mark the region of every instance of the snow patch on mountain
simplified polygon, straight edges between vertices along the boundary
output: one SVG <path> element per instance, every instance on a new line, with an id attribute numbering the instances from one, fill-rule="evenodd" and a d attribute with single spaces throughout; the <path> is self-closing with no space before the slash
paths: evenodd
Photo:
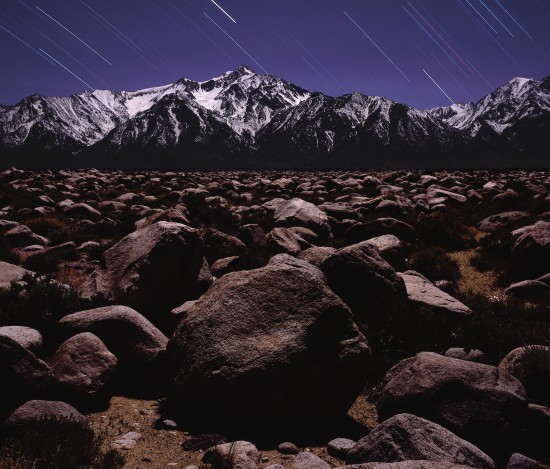
<path id="1" fill-rule="evenodd" d="M 505 84 L 475 104 L 469 103 L 456 105 L 445 108 L 439 108 L 431 110 L 432 115 L 439 117 L 452 126 L 465 132 L 473 138 L 481 131 L 488 128 L 500 136 L 508 129 L 512 127 L 522 119 L 537 117 L 544 113 L 550 111 L 550 93 L 548 87 L 547 79 L 540 81 L 518 77 Z"/>
<path id="2" fill-rule="evenodd" d="M 514 135 L 515 129 L 534 119 L 547 119 L 550 112 L 550 77 L 539 81 L 517 77 L 476 103 L 466 103 L 423 111 L 383 98 L 354 93 L 335 98 L 308 91 L 274 76 L 257 74 L 250 68 L 243 66 L 201 83 L 183 78 L 172 84 L 130 92 L 102 90 L 65 97 L 30 96 L 14 106 L 0 106 L 0 144 L 5 148 L 18 148 L 27 144 L 74 154 L 81 152 L 88 147 L 100 145 L 105 152 L 146 147 L 167 149 L 180 148 L 195 144 L 239 151 L 255 151 L 262 148 L 282 148 L 282 153 L 295 151 L 327 153 L 345 151 L 363 145 L 390 148 L 426 148 L 440 145 L 463 146 L 464 142 L 485 141 L 504 135 Z"/>

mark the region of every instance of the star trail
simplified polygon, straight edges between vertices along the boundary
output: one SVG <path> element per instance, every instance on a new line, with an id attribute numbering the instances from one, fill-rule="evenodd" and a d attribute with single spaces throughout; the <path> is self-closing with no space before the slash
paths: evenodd
<path id="1" fill-rule="evenodd" d="M 301 1 L 291 0 L 77 0 L 11 0 L 0 3 L 0 58 L 3 64 L 0 79 L 0 103 L 13 104 L 33 93 L 62 96 L 98 89 L 137 90 L 172 83 L 182 78 L 204 81 L 245 64 L 260 74 L 272 74 L 310 90 L 334 96 L 355 92 L 384 97 L 420 108 L 444 106 L 451 102 L 477 101 L 495 88 L 517 77 L 540 79 L 550 74 L 550 10 L 548 0 L 332 0 Z"/>

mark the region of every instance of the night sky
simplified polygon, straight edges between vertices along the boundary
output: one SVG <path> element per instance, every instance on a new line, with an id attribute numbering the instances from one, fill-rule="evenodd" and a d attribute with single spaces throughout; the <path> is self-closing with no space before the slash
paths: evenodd
<path id="1" fill-rule="evenodd" d="M 0 7 L 0 103 L 13 104 L 33 93 L 62 96 L 91 89 L 134 90 L 171 83 L 182 77 L 203 81 L 244 64 L 259 72 L 278 76 L 307 89 L 335 96 L 355 91 L 388 98 L 420 108 L 443 106 L 455 102 L 477 101 L 495 88 L 517 76 L 539 79 L 550 74 L 550 0 L 215 0 L 2 0 Z"/>

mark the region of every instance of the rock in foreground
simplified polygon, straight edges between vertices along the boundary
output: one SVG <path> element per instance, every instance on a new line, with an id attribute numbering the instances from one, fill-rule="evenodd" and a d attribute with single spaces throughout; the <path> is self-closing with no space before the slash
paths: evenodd
<path id="1" fill-rule="evenodd" d="M 134 310 L 125 306 L 111 306 L 83 311 L 66 316 L 58 324 L 59 335 L 65 339 L 84 332 L 89 332 L 97 336 L 118 359 L 118 368 L 120 381 L 128 385 L 137 385 L 141 388 L 150 388 L 160 384 L 151 381 L 152 376 L 157 378 L 163 373 L 163 360 L 168 339 L 149 321 Z"/>
<path id="2" fill-rule="evenodd" d="M 263 433 L 280 429 L 294 429 L 301 424 L 323 423 L 327 425 L 335 419 L 344 416 L 360 390 L 369 349 L 365 339 L 353 323 L 349 309 L 324 283 L 306 270 L 287 266 L 270 266 L 256 270 L 227 274 L 215 283 L 207 293 L 191 306 L 168 345 L 168 350 L 178 369 L 170 402 L 176 413 L 210 428 L 239 427 L 246 430 L 261 429 Z"/>
<path id="3" fill-rule="evenodd" d="M 449 358 L 430 352 L 422 352 L 411 358 L 401 361 L 388 372 L 385 378 L 385 383 L 378 406 L 380 418 L 385 419 L 400 413 L 411 413 L 435 422 L 447 428 L 460 437 L 478 446 L 494 458 L 504 455 L 516 444 L 519 433 L 520 426 L 526 415 L 527 410 L 526 393 L 520 382 L 512 376 L 488 365 Z"/>
<path id="4" fill-rule="evenodd" d="M 496 467 L 494 461 L 480 450 L 470 443 L 458 437 L 448 430 L 430 421 L 408 414 L 398 414 L 377 426 L 368 436 L 357 442 L 347 455 L 347 462 L 354 464 L 370 462 L 393 462 L 417 460 L 446 461 L 482 469 L 492 469 Z"/>

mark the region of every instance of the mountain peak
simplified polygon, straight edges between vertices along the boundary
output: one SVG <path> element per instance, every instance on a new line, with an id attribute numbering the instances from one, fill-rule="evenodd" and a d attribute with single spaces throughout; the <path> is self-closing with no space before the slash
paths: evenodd
<path id="1" fill-rule="evenodd" d="M 241 65 L 236 69 L 227 71 L 220 75 L 216 77 L 200 83 L 205 83 L 214 82 L 222 80 L 237 80 L 255 76 L 257 75 L 255 71 L 245 65 Z"/>
<path id="2" fill-rule="evenodd" d="M 235 71 L 236 73 L 249 75 L 250 74 L 254 74 L 255 76 L 256 72 L 253 69 L 243 64 L 244 65 L 240 65 Z"/>
<path id="3" fill-rule="evenodd" d="M 519 77 L 515 77 L 517 78 L 514 78 L 508 83 L 513 84 L 523 85 L 529 82 L 533 81 L 533 79 L 529 78 Z"/>

